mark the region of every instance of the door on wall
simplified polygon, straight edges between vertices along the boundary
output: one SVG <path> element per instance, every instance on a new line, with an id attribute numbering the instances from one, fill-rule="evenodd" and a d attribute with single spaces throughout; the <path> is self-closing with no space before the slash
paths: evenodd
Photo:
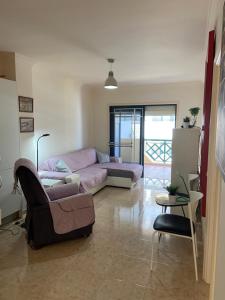
<path id="1" fill-rule="evenodd" d="M 173 130 L 176 126 L 176 104 L 170 104 L 166 105 L 162 104 L 163 105 L 150 105 L 145 107 L 145 120 L 144 124 L 145 128 L 144 139 L 144 170 L 145 184 L 151 188 L 152 187 L 161 189 L 166 186 L 170 184 L 171 180 L 171 173 L 172 151 L 172 136 Z"/>
<path id="2" fill-rule="evenodd" d="M 144 128 L 143 124 L 144 120 L 144 106 L 110 106 L 110 136 L 109 147 L 111 156 L 117 156 L 122 157 L 123 162 L 134 162 L 138 163 L 143 164 L 143 155 L 144 141 L 143 136 L 144 132 Z"/>

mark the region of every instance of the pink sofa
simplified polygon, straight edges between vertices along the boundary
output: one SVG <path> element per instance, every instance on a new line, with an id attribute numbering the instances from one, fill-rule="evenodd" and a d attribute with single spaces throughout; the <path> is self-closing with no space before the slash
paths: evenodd
<path id="1" fill-rule="evenodd" d="M 65 154 L 52 157 L 43 162 L 39 167 L 40 172 L 39 173 L 40 177 L 43 178 L 59 179 L 64 180 L 68 176 L 74 173 L 79 174 L 80 177 L 81 187 L 84 191 L 88 191 L 92 193 L 96 192 L 102 188 L 107 185 L 130 188 L 139 180 L 142 174 L 143 169 L 142 165 L 131 163 L 120 163 L 118 158 L 110 158 L 110 162 L 101 164 L 97 160 L 97 156 L 95 148 L 86 148 Z M 58 161 L 63 161 L 69 169 L 64 172 L 57 172 L 55 166 Z"/>

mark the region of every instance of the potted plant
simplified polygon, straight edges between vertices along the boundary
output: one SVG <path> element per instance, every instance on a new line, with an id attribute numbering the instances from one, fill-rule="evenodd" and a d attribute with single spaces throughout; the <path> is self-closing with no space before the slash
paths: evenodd
<path id="1" fill-rule="evenodd" d="M 175 196 L 178 189 L 178 187 L 170 184 L 170 185 L 164 188 L 168 191 L 169 195 Z"/>
<path id="2" fill-rule="evenodd" d="M 192 123 L 191 127 L 195 127 L 197 121 L 197 117 L 199 113 L 200 109 L 199 107 L 192 107 L 194 108 L 190 108 L 189 110 L 191 114 L 192 118 Z"/>
<path id="3" fill-rule="evenodd" d="M 190 122 L 190 117 L 186 116 L 187 117 L 183 118 L 183 128 L 189 128 Z"/>

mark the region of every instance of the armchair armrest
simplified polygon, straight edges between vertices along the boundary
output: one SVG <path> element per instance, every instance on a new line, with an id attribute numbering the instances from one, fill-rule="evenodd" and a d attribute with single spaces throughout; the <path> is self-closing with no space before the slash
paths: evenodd
<path id="1" fill-rule="evenodd" d="M 81 193 L 73 195 L 64 198 L 58 199 L 55 200 L 54 203 L 57 203 L 61 205 L 61 208 L 69 208 L 73 210 L 73 209 L 86 208 L 84 207 L 94 206 L 93 201 L 93 195 L 90 193 Z"/>
<path id="2" fill-rule="evenodd" d="M 77 184 L 71 183 L 69 184 L 64 184 L 56 186 L 51 187 L 46 189 L 46 191 L 51 201 L 53 201 L 59 199 L 64 198 L 75 195 L 79 193 L 79 187 Z"/>
<path id="3" fill-rule="evenodd" d="M 82 194 L 78 194 L 71 196 L 55 200 L 56 201 L 50 201 L 49 204 L 53 221 L 54 230 L 58 234 L 62 234 L 67 233 L 73 230 L 85 227 L 94 224 L 95 220 L 95 214 L 94 207 L 93 198 L 92 194 L 88 193 L 84 193 Z"/>
<path id="4" fill-rule="evenodd" d="M 110 157 L 110 162 L 117 163 L 122 163 L 122 157 Z"/>

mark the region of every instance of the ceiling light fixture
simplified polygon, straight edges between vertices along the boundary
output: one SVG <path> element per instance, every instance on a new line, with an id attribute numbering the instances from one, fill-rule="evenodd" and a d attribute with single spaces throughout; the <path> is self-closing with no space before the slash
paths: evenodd
<path id="1" fill-rule="evenodd" d="M 114 75 L 112 69 L 112 65 L 114 63 L 114 59 L 112 58 L 110 58 L 108 59 L 107 60 L 109 64 L 110 62 L 111 66 L 111 70 L 109 72 L 108 77 L 105 82 L 104 88 L 109 89 L 116 89 L 118 88 L 118 84 L 114 77 Z"/>

